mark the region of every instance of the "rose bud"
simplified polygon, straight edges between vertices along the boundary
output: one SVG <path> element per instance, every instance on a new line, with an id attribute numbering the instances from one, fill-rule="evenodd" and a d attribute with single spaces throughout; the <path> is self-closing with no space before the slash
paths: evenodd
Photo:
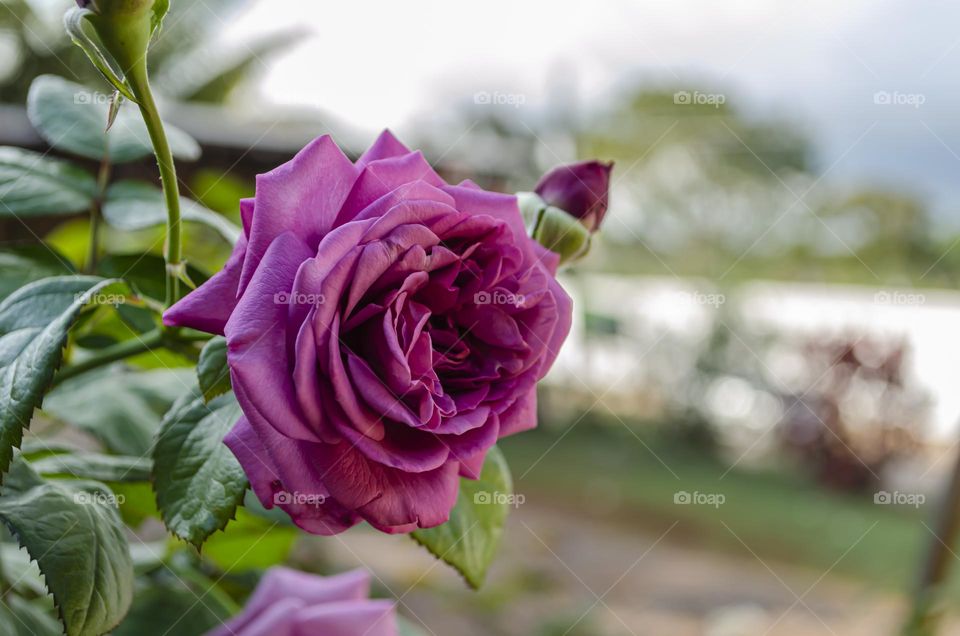
<path id="1" fill-rule="evenodd" d="M 145 58 L 151 37 L 157 31 L 170 3 L 159 0 L 76 0 L 79 9 L 72 9 L 66 13 L 65 22 L 68 31 L 75 40 L 82 35 L 77 24 L 84 18 L 93 26 L 99 38 L 103 49 L 116 63 L 124 74 L 139 72 L 141 65 L 145 73 Z"/>
<path id="2" fill-rule="evenodd" d="M 614 164 L 592 160 L 555 167 L 539 179 L 534 191 L 549 205 L 561 209 L 579 220 L 591 233 L 597 231 L 607 210 L 608 202 L 609 176 Z"/>
<path id="3" fill-rule="evenodd" d="M 561 264 L 567 264 L 584 256 L 590 248 L 591 233 L 577 218 L 558 208 L 547 204 L 538 194 L 531 192 L 518 192 L 516 196 L 528 236 L 545 248 L 559 255 Z"/>
<path id="4" fill-rule="evenodd" d="M 385 599 L 369 600 L 370 576 L 365 570 L 356 570 L 329 577 L 323 577 L 282 567 L 273 567 L 265 574 L 248 600 L 242 612 L 214 630 L 208 632 L 206 636 L 260 636 L 286 634 L 322 634 L 326 636 L 348 636 L 362 634 L 366 636 L 398 636 L 398 625 L 393 603 Z"/>

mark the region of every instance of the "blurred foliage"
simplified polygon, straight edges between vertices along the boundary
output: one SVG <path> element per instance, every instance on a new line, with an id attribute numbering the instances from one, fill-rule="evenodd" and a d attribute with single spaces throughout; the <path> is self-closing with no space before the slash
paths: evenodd
<path id="1" fill-rule="evenodd" d="M 231 17 L 248 4 L 247 0 L 206 0 L 202 2 L 174 2 L 151 52 L 153 82 L 158 92 L 174 100 L 222 103 L 236 90 L 266 68 L 265 59 L 298 41 L 303 32 L 268 33 L 251 40 L 227 46 L 218 41 L 214 33 L 229 23 Z M 105 87 L 105 83 L 78 47 L 71 44 L 63 29 L 62 18 L 64 11 L 73 4 L 72 0 L 45 2 L 38 0 L 0 0 L 0 103 L 23 104 L 32 79 L 43 74 L 56 74 L 87 85 Z"/>
<path id="2" fill-rule="evenodd" d="M 945 249 L 932 234 L 928 211 L 921 202 L 906 194 L 847 184 L 843 189 L 818 178 L 824 167 L 817 165 L 808 135 L 787 119 L 749 117 L 728 101 L 718 104 L 676 103 L 681 90 L 640 88 L 583 127 L 577 141 L 579 156 L 615 159 L 613 213 L 608 216 L 603 248 L 593 250 L 593 266 L 620 272 L 707 276 L 732 281 L 754 278 L 875 284 L 887 282 L 953 285 L 954 277 L 946 266 L 931 269 Z"/>

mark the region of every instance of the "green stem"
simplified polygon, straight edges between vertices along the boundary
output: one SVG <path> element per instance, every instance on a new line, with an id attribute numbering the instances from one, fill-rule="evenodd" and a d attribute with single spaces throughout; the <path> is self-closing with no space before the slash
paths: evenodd
<path id="1" fill-rule="evenodd" d="M 958 454 L 952 475 L 943 499 L 937 510 L 937 516 L 920 575 L 910 614 L 902 632 L 903 636 L 931 636 L 935 634 L 943 613 L 942 588 L 948 577 L 955 556 L 952 548 L 960 531 L 960 454 Z"/>
<path id="2" fill-rule="evenodd" d="M 167 283 L 166 292 L 166 306 L 171 305 L 179 299 L 179 272 L 183 265 L 182 260 L 180 213 L 180 203 L 177 178 L 172 154 L 147 77 L 146 61 L 141 59 L 129 69 L 126 78 L 139 106 L 151 140 L 157 160 L 168 214 L 165 254 Z"/>
<path id="3" fill-rule="evenodd" d="M 91 273 L 95 272 L 98 262 L 100 249 L 99 244 L 99 237 L 102 207 L 106 189 L 111 173 L 111 167 L 108 154 L 105 152 L 99 167 L 97 181 L 97 193 L 90 209 L 90 236 L 88 246 L 88 255 L 86 263 L 86 272 Z"/>
<path id="4" fill-rule="evenodd" d="M 163 330 L 157 329 L 136 338 L 123 341 L 101 350 L 95 355 L 79 363 L 62 369 L 54 378 L 51 386 L 56 386 L 62 382 L 88 371 L 150 350 L 163 344 L 165 337 Z"/>

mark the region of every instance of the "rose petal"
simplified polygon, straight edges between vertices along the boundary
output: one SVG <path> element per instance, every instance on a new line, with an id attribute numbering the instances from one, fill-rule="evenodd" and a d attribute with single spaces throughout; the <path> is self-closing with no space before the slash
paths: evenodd
<path id="1" fill-rule="evenodd" d="M 256 406 L 279 431 L 292 438 L 309 441 L 319 441 L 320 437 L 309 425 L 297 401 L 295 388 L 291 376 L 292 365 L 287 352 L 288 306 L 282 302 L 291 289 L 295 274 L 303 261 L 312 257 L 311 251 L 295 234 L 287 232 L 278 237 L 270 246 L 248 287 L 238 303 L 225 328 L 228 349 L 227 354 L 234 386 L 240 385 Z"/>
<path id="2" fill-rule="evenodd" d="M 296 612 L 294 624 L 293 636 L 397 636 L 398 632 L 394 604 L 386 600 L 340 602 L 305 607 Z"/>
<path id="3" fill-rule="evenodd" d="M 185 296 L 168 309 L 163 316 L 163 323 L 168 326 L 187 327 L 210 333 L 222 335 L 226 324 L 237 304 L 238 285 L 247 247 L 246 237 L 241 235 L 223 269 L 203 284 Z"/>
<path id="4" fill-rule="evenodd" d="M 343 203 L 354 184 L 360 171 L 349 160 L 327 134 L 311 142 L 290 161 L 257 178 L 254 214 L 250 226 L 248 256 L 244 264 L 240 281 L 241 290 L 245 289 L 272 242 L 284 232 L 292 231 L 313 250 L 331 228 Z"/>
<path id="5" fill-rule="evenodd" d="M 395 137 L 389 129 L 385 129 L 380 134 L 373 144 L 366 150 L 356 162 L 356 166 L 361 168 L 374 161 L 387 158 L 409 154 L 411 151 Z"/>
<path id="6" fill-rule="evenodd" d="M 214 630 L 208 632 L 206 636 L 295 636 L 294 628 L 295 612 L 304 607 L 304 602 L 296 598 L 283 598 L 276 601 L 267 607 L 259 608 L 255 611 L 251 611 L 247 608 L 239 615 Z"/>
<path id="7" fill-rule="evenodd" d="M 421 153 L 417 151 L 402 155 L 373 161 L 363 167 L 337 217 L 335 225 L 341 225 L 353 219 L 357 214 L 379 198 L 400 187 L 408 187 L 411 182 L 422 181 L 437 187 L 445 186 L 445 182 L 439 177 Z"/>
<path id="8" fill-rule="evenodd" d="M 333 497 L 379 527 L 416 523 L 421 528 L 432 527 L 446 522 L 456 499 L 458 490 L 457 461 L 447 462 L 438 468 L 430 471 L 414 473 L 393 469 L 370 460 L 349 443 L 344 442 L 334 445 L 322 445 L 325 466 L 336 466 L 337 470 L 330 470 L 324 479 Z"/>
<path id="9" fill-rule="evenodd" d="M 224 439 L 224 443 L 228 446 L 241 464 L 257 497 L 266 508 L 272 508 L 277 505 L 289 515 L 296 525 L 311 533 L 327 536 L 337 534 L 356 524 L 358 520 L 357 516 L 344 508 L 330 496 L 314 466 L 315 460 L 311 454 L 312 444 L 295 441 L 278 434 L 255 414 L 254 421 L 260 421 L 261 435 L 246 417 L 241 418 Z M 277 504 L 274 496 L 281 492 L 322 497 L 322 503 L 295 502 L 287 504 Z M 305 462 L 298 465 L 293 462 Z"/>
<path id="10" fill-rule="evenodd" d="M 504 437 L 535 428 L 537 424 L 537 396 L 535 388 L 531 388 L 522 395 L 509 407 L 500 414 L 500 436 Z"/>

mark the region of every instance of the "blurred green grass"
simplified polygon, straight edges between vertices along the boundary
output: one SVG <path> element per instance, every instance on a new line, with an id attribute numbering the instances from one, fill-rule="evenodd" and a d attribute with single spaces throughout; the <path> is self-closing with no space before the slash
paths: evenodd
<path id="1" fill-rule="evenodd" d="M 914 585 L 918 560 L 931 536 L 933 502 L 929 499 L 921 508 L 875 504 L 873 493 L 849 494 L 824 489 L 788 462 L 765 470 L 731 469 L 708 452 L 690 448 L 647 428 L 630 430 L 618 423 L 596 426 L 585 422 L 566 434 L 543 429 L 503 440 L 501 444 L 514 474 L 516 492 L 525 493 L 527 501 L 567 510 L 573 523 L 578 515 L 588 515 L 620 526 L 624 532 L 645 531 L 659 535 L 666 523 L 679 522 L 670 540 L 699 548 L 734 554 L 755 563 L 757 558 L 798 565 L 817 571 L 855 578 L 885 590 L 909 593 Z M 720 507 L 674 504 L 677 491 L 723 494 L 726 500 Z M 955 576 L 950 589 L 960 589 Z"/>

